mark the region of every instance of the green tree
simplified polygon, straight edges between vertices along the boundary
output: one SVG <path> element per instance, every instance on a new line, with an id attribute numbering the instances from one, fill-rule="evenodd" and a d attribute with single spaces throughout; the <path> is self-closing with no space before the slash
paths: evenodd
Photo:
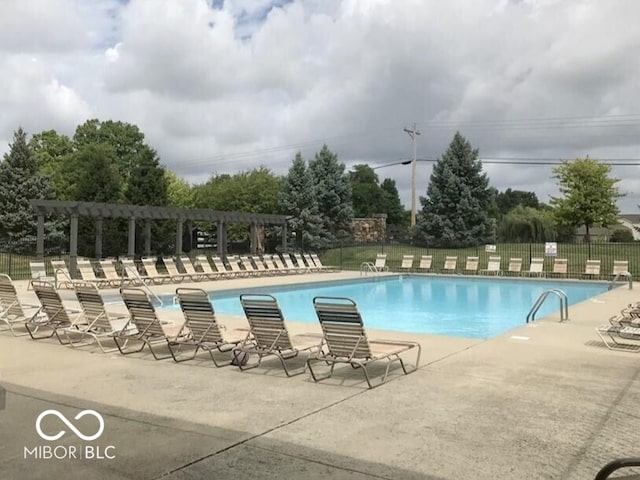
<path id="1" fill-rule="evenodd" d="M 512 190 L 511 188 L 507 188 L 504 192 L 498 192 L 496 196 L 496 203 L 499 215 L 505 215 L 514 208 L 518 206 L 528 207 L 536 209 L 539 208 L 539 202 L 535 193 L 526 191 L 516 190 Z"/>
<path id="2" fill-rule="evenodd" d="M 40 172 L 51 177 L 53 184 L 55 198 L 59 200 L 68 200 L 72 199 L 70 191 L 75 181 L 73 177 L 74 170 L 71 166 L 75 149 L 74 144 L 70 138 L 65 135 L 60 135 L 54 130 L 49 130 L 33 135 L 29 142 L 29 146 L 38 160 L 39 168 Z"/>
<path id="3" fill-rule="evenodd" d="M 498 228 L 498 240 L 502 242 L 521 242 L 523 243 L 553 241 L 557 240 L 558 233 L 556 227 L 554 218 L 551 212 L 521 205 L 518 205 L 501 218 Z"/>
<path id="4" fill-rule="evenodd" d="M 29 147 L 27 143 L 25 132 L 20 127 L 14 134 L 13 142 L 8 153 L 3 156 L 3 160 L 0 164 L 0 237 L 7 240 L 15 251 L 26 253 L 33 253 L 36 235 L 36 228 L 35 213 L 28 200 L 37 199 L 54 199 L 54 194 L 51 179 L 39 172 L 38 160 Z M 45 234 L 50 243 L 58 243 L 63 237 L 59 223 L 48 220 L 45 224 Z"/>
<path id="5" fill-rule="evenodd" d="M 165 175 L 165 171 L 164 167 L 160 165 L 156 152 L 147 146 L 143 146 L 138 153 L 132 160 L 129 178 L 124 194 L 125 201 L 130 204 L 139 205 L 166 206 L 168 201 L 168 183 Z"/>
<path id="6" fill-rule="evenodd" d="M 321 235 L 325 242 L 329 243 L 341 238 L 349 238 L 351 231 L 351 221 L 353 217 L 353 209 L 351 199 L 351 185 L 348 177 L 345 172 L 345 165 L 338 161 L 337 155 L 330 151 L 325 144 L 320 152 L 316 153 L 315 158 L 309 162 L 309 167 L 317 189 L 318 208 L 323 224 Z"/>
<path id="7" fill-rule="evenodd" d="M 592 226 L 606 227 L 616 223 L 619 211 L 615 200 L 623 196 L 618 190 L 616 186 L 619 179 L 609 177 L 611 170 L 611 166 L 588 158 L 582 159 L 577 159 L 573 161 L 563 161 L 561 165 L 553 169 L 554 177 L 558 182 L 561 197 L 552 197 L 550 202 L 560 223 L 567 226 L 575 227 L 584 225 L 586 230 L 585 241 L 590 241 L 589 231 Z"/>
<path id="8" fill-rule="evenodd" d="M 70 189 L 72 198 L 77 201 L 112 203 L 117 203 L 119 195 L 120 178 L 114 167 L 117 160 L 115 152 L 111 146 L 104 144 L 89 144 L 81 148 L 73 157 L 73 169 L 77 172 L 75 182 Z"/>
<path id="9" fill-rule="evenodd" d="M 387 202 L 383 191 L 380 186 L 378 177 L 374 170 L 369 166 L 364 164 L 354 166 L 348 175 L 351 183 L 353 212 L 354 216 L 359 218 L 370 217 L 374 214 L 386 213 Z"/>
<path id="10" fill-rule="evenodd" d="M 423 208 L 419 214 L 416 229 L 416 239 L 437 247 L 465 247 L 480 244 L 495 242 L 495 221 L 487 214 L 493 199 L 487 175 L 482 170 L 482 164 L 478 157 L 478 151 L 457 131 L 447 151 L 435 164 L 427 190 L 427 196 L 419 198 Z"/>
<path id="11" fill-rule="evenodd" d="M 381 183 L 381 188 L 385 201 L 384 213 L 387 213 L 387 223 L 398 228 L 406 227 L 409 225 L 410 217 L 409 213 L 403 206 L 400 199 L 395 180 L 387 178 Z"/>
<path id="12" fill-rule="evenodd" d="M 322 244 L 320 237 L 320 231 L 322 227 L 322 220 L 319 214 L 315 185 L 314 180 L 300 152 L 298 152 L 295 157 L 287 175 L 283 180 L 281 189 L 278 198 L 280 213 L 290 215 L 289 226 L 296 236 L 296 246 L 302 250 L 306 248 L 319 248 Z"/>
<path id="13" fill-rule="evenodd" d="M 185 208 L 191 208 L 193 204 L 193 194 L 191 186 L 187 181 L 168 170 L 165 170 L 165 176 L 167 184 L 167 197 L 168 205 L 172 207 Z"/>

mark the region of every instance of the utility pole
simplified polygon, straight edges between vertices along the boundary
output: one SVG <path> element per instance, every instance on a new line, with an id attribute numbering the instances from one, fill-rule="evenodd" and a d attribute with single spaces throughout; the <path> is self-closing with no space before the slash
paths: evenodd
<path id="1" fill-rule="evenodd" d="M 417 151 L 417 146 L 416 137 L 421 133 L 416 129 L 416 125 L 414 122 L 413 128 L 410 130 L 406 128 L 403 130 L 408 133 L 412 140 L 413 151 L 413 155 L 411 165 L 412 165 L 411 182 L 411 227 L 415 227 L 416 223 L 416 213 L 417 208 L 416 203 L 416 173 Z"/>

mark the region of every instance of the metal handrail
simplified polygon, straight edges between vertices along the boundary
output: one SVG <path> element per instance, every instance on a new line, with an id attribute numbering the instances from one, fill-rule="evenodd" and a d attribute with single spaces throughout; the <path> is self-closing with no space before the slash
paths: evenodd
<path id="1" fill-rule="evenodd" d="M 549 295 L 554 294 L 559 298 L 560 302 L 560 321 L 564 321 L 568 320 L 568 299 L 566 294 L 564 291 L 557 289 L 550 289 L 552 290 L 547 290 L 540 295 L 532 307 L 528 314 L 526 318 L 526 323 L 530 323 L 531 321 L 535 320 L 535 315 L 538 311 L 546 299 Z"/>
<path id="2" fill-rule="evenodd" d="M 360 271 L 361 277 L 364 273 L 366 275 L 369 271 L 373 273 L 379 273 L 375 266 L 372 262 L 368 262 L 366 261 L 361 263 L 360 267 Z"/>
<path id="3" fill-rule="evenodd" d="M 58 268 L 54 270 L 54 277 L 55 287 L 59 289 L 59 284 L 62 282 L 58 282 L 58 276 L 59 272 L 63 277 L 66 277 L 68 282 L 73 284 L 74 280 L 74 279 L 71 278 L 69 274 L 62 269 Z"/>
<path id="4" fill-rule="evenodd" d="M 633 287 L 633 278 L 631 273 L 627 271 L 622 271 L 624 272 L 618 272 L 610 283 L 608 287 L 608 290 L 612 290 L 614 285 L 621 277 L 625 277 L 628 281 L 629 289 L 630 291 Z"/>
<path id="5" fill-rule="evenodd" d="M 625 468 L 636 467 L 640 467 L 640 456 L 635 458 L 618 459 L 611 462 L 606 465 L 599 471 L 594 480 L 605 480 L 609 478 L 610 474 L 620 469 Z"/>
<path id="6" fill-rule="evenodd" d="M 142 288 L 144 288 L 147 293 L 153 298 L 158 301 L 159 306 L 162 307 L 164 306 L 164 303 L 160 297 L 149 288 L 149 287 L 136 269 L 133 269 L 126 265 L 122 265 L 124 270 L 127 272 L 127 276 L 132 273 L 133 278 L 137 279 L 140 283 Z"/>

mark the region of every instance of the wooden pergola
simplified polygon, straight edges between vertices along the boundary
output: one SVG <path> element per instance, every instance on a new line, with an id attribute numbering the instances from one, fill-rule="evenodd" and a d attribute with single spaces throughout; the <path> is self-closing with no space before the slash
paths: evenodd
<path id="1" fill-rule="evenodd" d="M 70 271 L 75 273 L 77 262 L 78 221 L 79 216 L 94 217 L 96 229 L 95 250 L 97 258 L 102 256 L 102 223 L 104 218 L 125 218 L 129 219 L 128 234 L 128 256 L 135 256 L 136 230 L 136 222 L 144 219 L 145 255 L 151 255 L 151 220 L 177 220 L 175 253 L 182 254 L 183 226 L 186 222 L 188 230 L 192 230 L 193 221 L 208 221 L 217 223 L 217 251 L 220 256 L 226 257 L 227 233 L 228 224 L 233 223 L 250 225 L 251 253 L 256 255 L 258 243 L 258 226 L 274 225 L 283 227 L 282 250 L 287 251 L 287 216 L 283 215 L 239 212 L 228 212 L 205 209 L 184 209 L 180 208 L 85 202 L 75 202 L 48 200 L 29 200 L 37 215 L 36 255 L 44 258 L 44 224 L 46 215 L 62 215 L 70 217 L 70 243 L 69 247 L 70 261 Z"/>

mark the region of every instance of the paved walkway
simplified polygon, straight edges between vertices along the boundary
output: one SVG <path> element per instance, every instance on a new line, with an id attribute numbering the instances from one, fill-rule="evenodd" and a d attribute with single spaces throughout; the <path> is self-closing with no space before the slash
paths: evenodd
<path id="1" fill-rule="evenodd" d="M 640 455 L 640 354 L 610 351 L 603 347 L 593 329 L 624 305 L 637 300 L 636 292 L 623 287 L 571 308 L 569 322 L 561 323 L 554 317 L 536 321 L 488 341 L 373 331 L 372 336 L 419 339 L 423 347 L 422 367 L 410 376 L 395 375 L 386 385 L 368 391 L 358 372 L 347 367 L 330 380 L 315 384 L 305 375 L 287 379 L 276 361 L 265 360 L 262 368 L 241 372 L 234 367 L 216 368 L 207 358 L 182 364 L 153 360 L 149 354 L 137 355 L 102 354 L 95 348 L 72 349 L 47 340 L 37 341 L 0 334 L 0 381 L 7 391 L 5 410 L 0 410 L 0 477 L 4 479 L 210 479 L 297 478 L 366 479 L 591 479 L 602 465 L 615 458 Z M 354 274 L 325 274 L 294 277 L 238 280 L 211 283 L 210 288 L 245 287 L 262 284 L 351 278 Z M 94 458 L 35 459 L 35 446 L 56 446 L 58 455 L 91 445 Z M 93 409 L 104 417 L 104 433 L 96 440 L 83 442 L 71 432 L 71 425 L 88 436 L 97 430 L 97 420 L 90 415 L 74 421 L 74 416 L 84 409 Z M 36 418 L 47 409 L 56 409 L 70 421 L 70 427 L 51 414 L 41 420 L 42 430 L 50 436 L 61 430 L 69 432 L 57 441 L 44 441 L 35 430 Z M 294 332 L 309 332 L 314 326 L 290 321 Z M 241 319 L 221 316 L 222 322 L 239 326 Z M 23 291 L 24 298 L 33 301 L 32 293 Z M 96 455 L 116 457 L 95 459 Z M 170 292 L 174 287 L 158 287 Z"/>

